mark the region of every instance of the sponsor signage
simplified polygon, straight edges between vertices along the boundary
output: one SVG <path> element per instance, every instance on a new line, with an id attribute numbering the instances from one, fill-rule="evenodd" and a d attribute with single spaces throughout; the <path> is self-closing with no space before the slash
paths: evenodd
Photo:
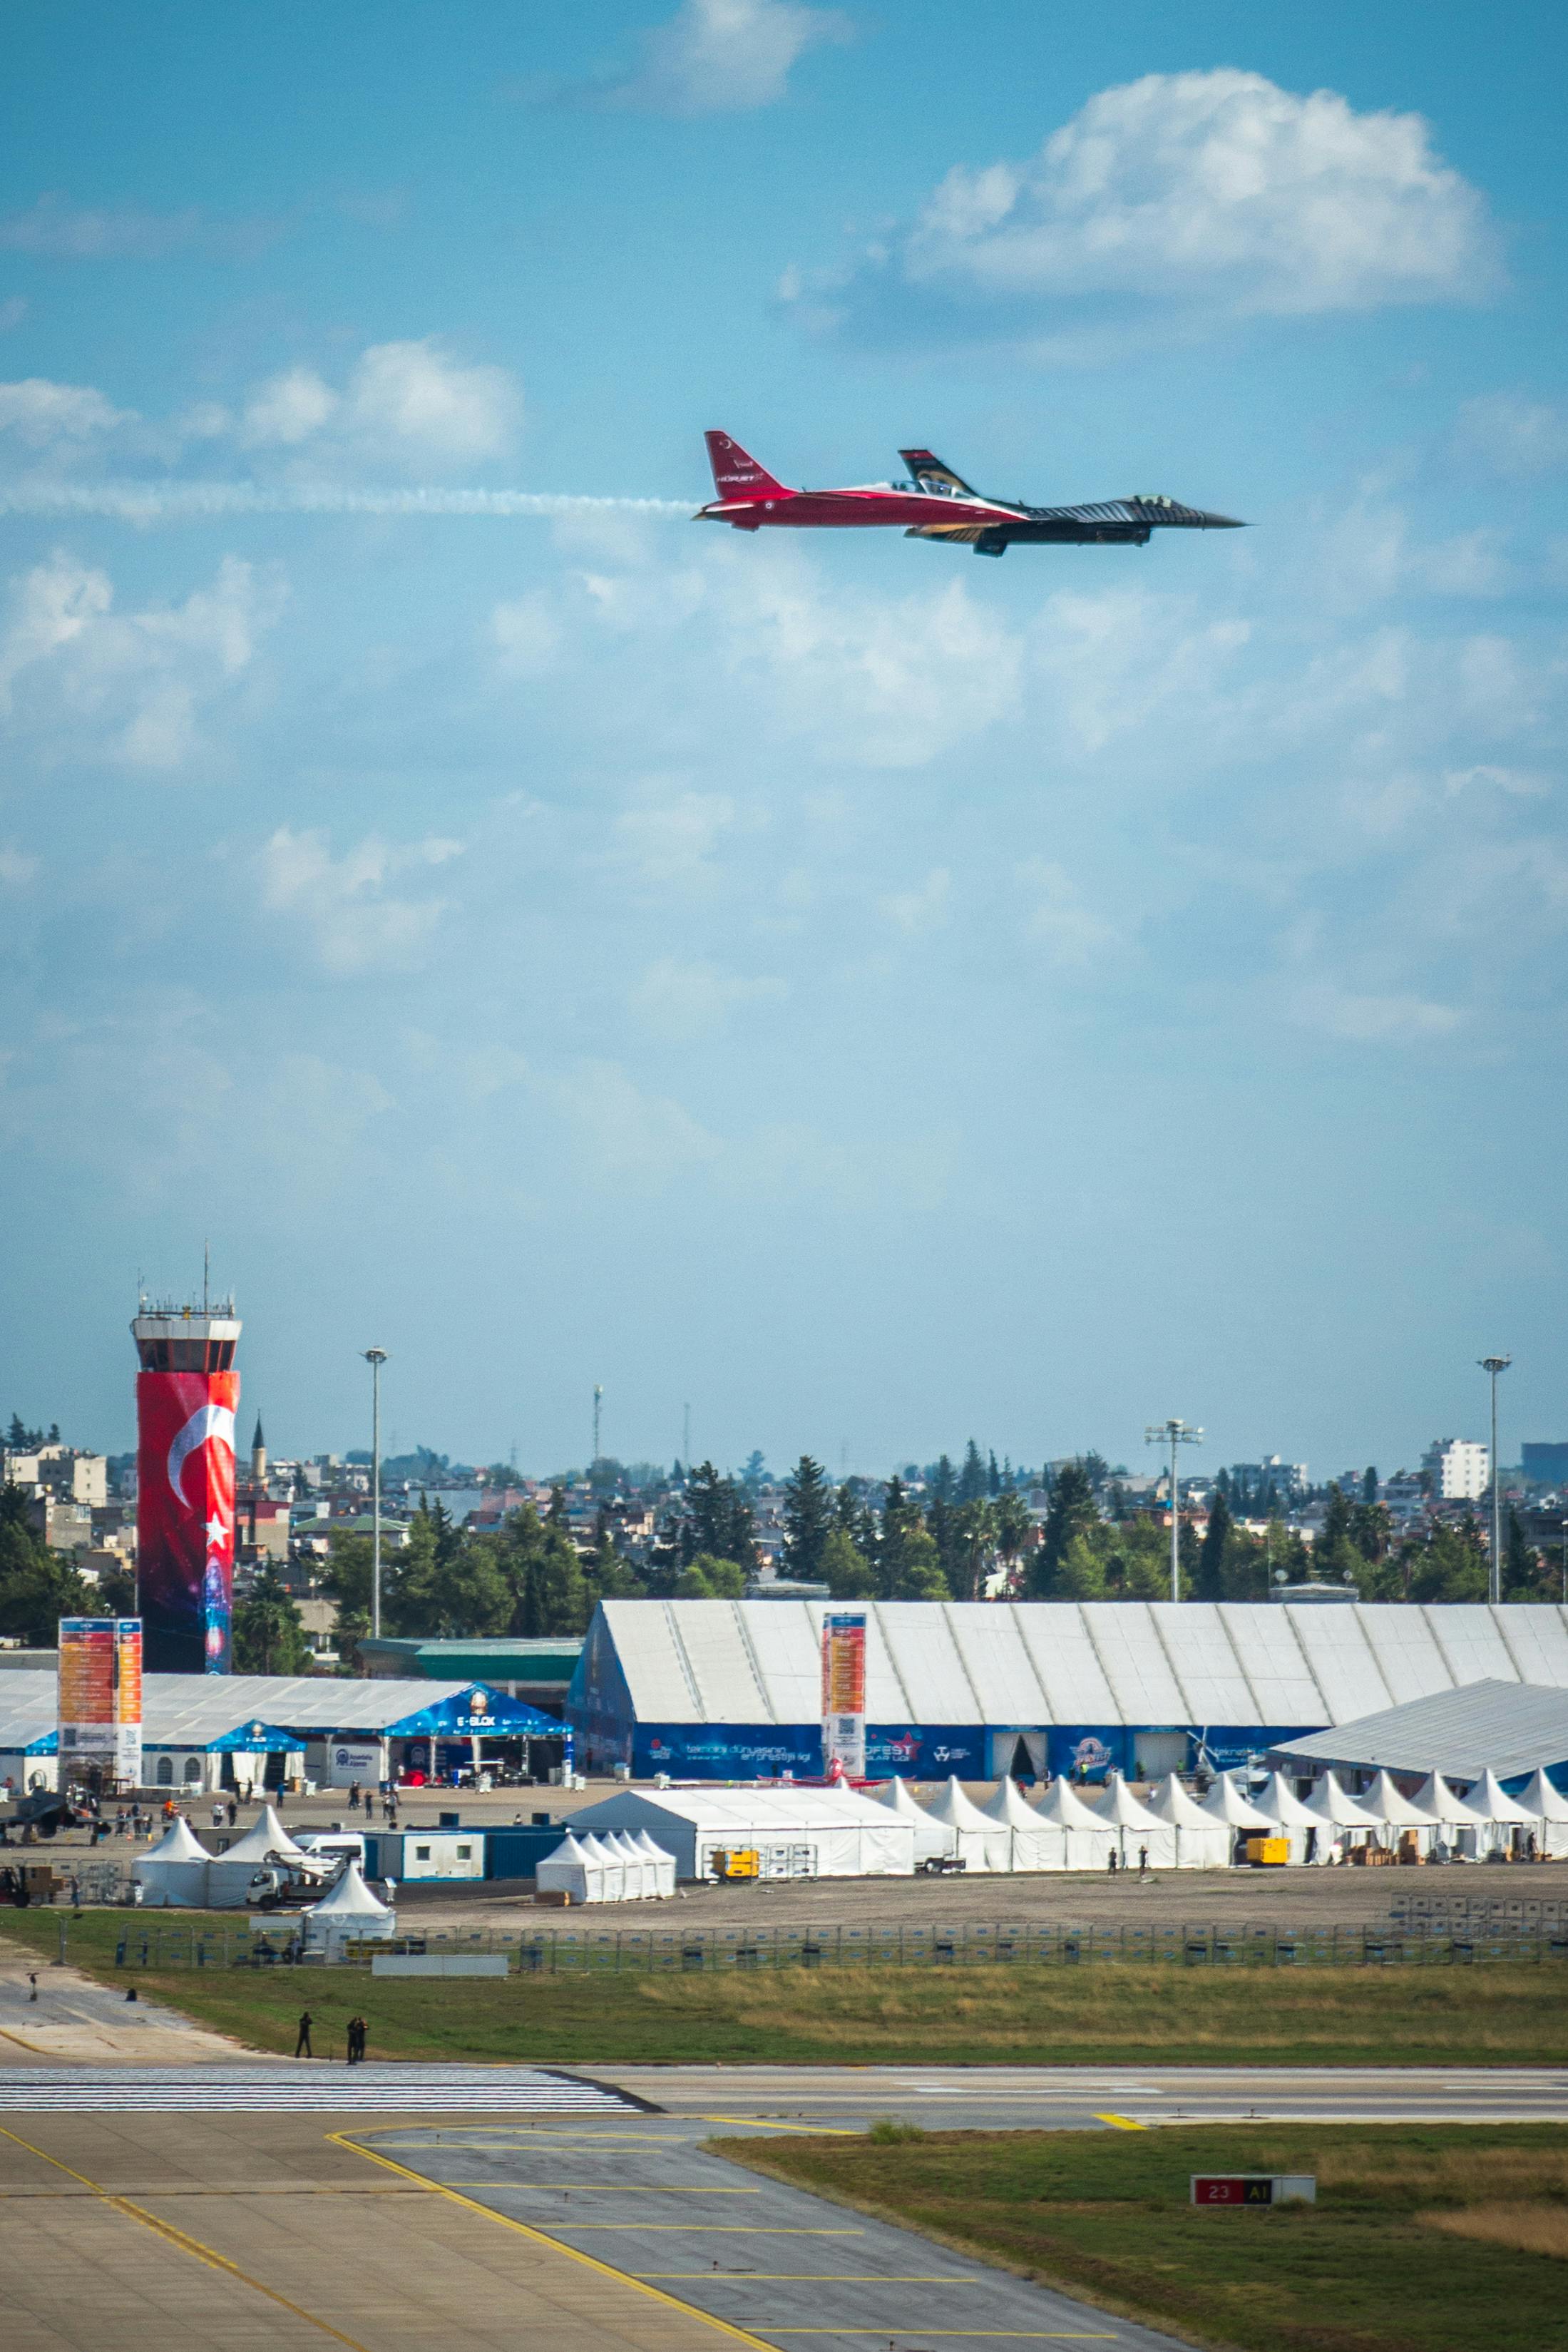
<path id="1" fill-rule="evenodd" d="M 821 1705 L 824 1772 L 830 1779 L 865 1778 L 866 1647 L 866 1612 L 862 1610 L 829 1612 L 823 1621 L 821 1659 Z"/>
<path id="2" fill-rule="evenodd" d="M 72 1760 L 96 1767 L 120 1782 L 140 1786 L 141 1772 L 141 1621 L 138 1618 L 109 1619 L 72 1618 L 59 1621 L 58 1676 L 58 1746 L 63 1769 Z"/>
<path id="3" fill-rule="evenodd" d="M 138 1460 L 139 1585 L 152 1671 L 228 1673 L 235 1535 L 235 1417 L 239 1397 L 239 1374 L 233 1370 L 212 1372 L 143 1370 L 138 1376 L 139 1455 Z"/>
<path id="4" fill-rule="evenodd" d="M 373 1787 L 378 1785 L 384 1769 L 380 1744 L 353 1743 L 336 1741 L 329 1744 L 328 1754 L 328 1784 L 336 1788 L 348 1788 L 356 1785 Z"/>
<path id="5" fill-rule="evenodd" d="M 1216 2176 L 1190 2175 L 1191 2202 L 1196 2206 L 1222 2208 L 1241 2207 L 1268 2207 L 1287 2202 L 1316 2203 L 1316 2176 L 1304 2175 L 1284 2176 L 1246 2175 Z"/>

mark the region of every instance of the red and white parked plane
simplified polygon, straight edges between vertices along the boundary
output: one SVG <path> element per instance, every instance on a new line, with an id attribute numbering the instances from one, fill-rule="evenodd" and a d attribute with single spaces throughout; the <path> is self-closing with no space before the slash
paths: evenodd
<path id="1" fill-rule="evenodd" d="M 1145 543 L 1155 528 L 1226 529 L 1245 527 L 1232 518 L 1187 507 L 1162 495 L 1139 495 L 1074 506 L 1038 508 L 980 495 L 928 450 L 901 450 L 910 480 L 818 490 L 792 488 L 778 481 L 727 435 L 713 430 L 705 435 L 718 498 L 701 508 L 693 519 L 721 520 L 746 531 L 766 527 L 811 528 L 902 527 L 909 537 L 970 544 L 977 554 L 1001 556 L 1011 543 Z"/>

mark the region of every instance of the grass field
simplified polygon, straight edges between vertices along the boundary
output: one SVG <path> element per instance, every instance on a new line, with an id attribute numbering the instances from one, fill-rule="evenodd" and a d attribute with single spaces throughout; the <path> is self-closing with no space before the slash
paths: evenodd
<path id="1" fill-rule="evenodd" d="M 758 1973 L 375 1981 L 364 1969 L 217 1969 L 136 1972 L 138 1987 L 207 2025 L 265 2051 L 293 2050 L 295 2018 L 307 1999 L 328 2040 L 357 2008 L 370 2021 L 372 2056 L 433 2060 L 1064 2063 L 1547 2064 L 1568 2063 L 1568 1977 L 1560 1966 L 1500 1963 L 1470 1969 L 1293 1969 L 1241 1974 L 1121 1965 L 1078 1969 L 985 1968 Z M 70 1960 L 109 1983 L 128 1980 L 112 1962 L 128 1915 L 89 1912 L 68 1923 Z M 5 1913 L 0 1933 L 36 1954 L 57 1954 L 60 1912 Z"/>
<path id="2" fill-rule="evenodd" d="M 869 2147 L 863 2139 L 820 2138 L 716 2143 L 738 2161 L 915 2227 L 1150 2324 L 1248 2352 L 1542 2352 L 1568 2342 L 1568 2129 L 1549 2126 L 1507 2127 L 1330 2126 L 1158 2129 L 1143 2133 L 936 2133 Z M 1318 2176 L 1318 2206 L 1264 2210 L 1196 2211 L 1187 2201 L 1191 2172 L 1309 2171 Z"/>

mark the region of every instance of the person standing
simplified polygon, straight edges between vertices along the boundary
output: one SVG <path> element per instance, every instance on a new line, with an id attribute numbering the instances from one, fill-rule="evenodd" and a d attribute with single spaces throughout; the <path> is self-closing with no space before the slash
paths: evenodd
<path id="1" fill-rule="evenodd" d="M 297 2059 L 300 2057 L 312 2058 L 311 2035 L 312 2015 L 307 2007 L 301 2013 L 298 2020 L 297 2045 L 294 2055 Z"/>
<path id="2" fill-rule="evenodd" d="M 232 1829 L 237 1825 L 238 1807 L 236 1801 L 231 1797 L 226 1808 L 228 1826 Z"/>
<path id="3" fill-rule="evenodd" d="M 350 1782 L 349 1796 L 350 1811 L 359 1812 L 361 1801 L 361 1789 L 357 1779 Z"/>
<path id="4" fill-rule="evenodd" d="M 357 2013 L 350 2021 L 348 2028 L 348 2063 L 352 2064 L 363 2062 L 368 2030 L 367 2023 L 361 2015 Z"/>
<path id="5" fill-rule="evenodd" d="M 1146 1843 L 1139 1847 L 1139 1874 L 1140 1880 L 1147 1879 L 1148 1872 L 1148 1851 Z"/>

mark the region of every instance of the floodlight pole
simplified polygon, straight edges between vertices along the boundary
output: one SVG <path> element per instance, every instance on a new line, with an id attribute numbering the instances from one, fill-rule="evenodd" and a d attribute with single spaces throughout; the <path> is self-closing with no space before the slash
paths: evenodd
<path id="1" fill-rule="evenodd" d="M 1160 1423 L 1146 1426 L 1145 1443 L 1168 1444 L 1170 1452 L 1171 1563 L 1171 1601 L 1179 1601 L 1180 1591 L 1178 1447 L 1184 1444 L 1201 1444 L 1204 1435 L 1203 1430 L 1177 1417 L 1172 1417 Z"/>
<path id="2" fill-rule="evenodd" d="M 379 1389 L 381 1367 L 387 1359 L 387 1350 L 372 1348 L 361 1352 L 372 1370 L 372 1542 L 371 1636 L 379 1639 L 381 1632 L 382 1547 L 381 1500 L 381 1451 Z"/>
<path id="3" fill-rule="evenodd" d="M 1491 1514 L 1491 1552 L 1490 1565 L 1490 1596 L 1494 1607 L 1501 1601 L 1500 1514 L 1498 1445 L 1498 1377 L 1511 1366 L 1511 1359 L 1505 1355 L 1490 1355 L 1479 1360 L 1479 1367 L 1489 1374 L 1490 1382 Z"/>

